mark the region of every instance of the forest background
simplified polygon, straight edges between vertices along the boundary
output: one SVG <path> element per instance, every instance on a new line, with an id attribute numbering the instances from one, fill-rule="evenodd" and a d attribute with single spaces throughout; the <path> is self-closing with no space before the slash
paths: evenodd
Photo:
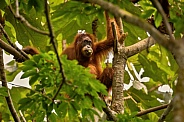
<path id="1" fill-rule="evenodd" d="M 168 121 L 181 122 L 184 120 L 184 88 L 184 42 L 183 34 L 184 18 L 184 2 L 181 0 L 137 0 L 110 0 L 108 1 L 98 0 L 12 0 L 1 0 L 0 9 L 0 48 L 0 70 L 2 86 L 0 89 L 0 121 L 59 121 L 103 121 L 107 120 L 125 122 L 130 121 L 134 122 L 139 121 L 156 122 Z M 78 30 L 84 30 L 87 32 L 95 34 L 98 40 L 103 40 L 106 36 L 106 22 L 104 16 L 104 9 L 110 13 L 111 18 L 116 17 L 123 25 L 119 24 L 122 32 L 127 34 L 123 44 L 119 44 L 117 56 L 125 58 L 113 60 L 121 60 L 120 66 L 118 70 L 122 70 L 123 74 L 117 74 L 114 79 L 120 79 L 113 81 L 125 87 L 118 87 L 115 85 L 111 88 L 121 92 L 112 91 L 112 105 L 108 106 L 105 102 L 98 97 L 98 92 L 107 95 L 106 88 L 85 69 L 81 66 L 77 65 L 77 61 L 68 61 L 65 56 L 58 58 L 61 53 L 63 48 L 72 42 Z M 27 55 L 15 46 L 16 41 L 24 47 L 30 45 L 39 49 L 42 53 L 33 57 Z M 20 79 L 29 78 L 29 88 L 12 82 L 21 71 L 24 72 Z M 4 66 L 2 48 L 8 54 L 12 54 L 16 60 L 23 61 L 23 64 L 13 60 Z M 95 32 L 92 23 L 96 20 L 97 28 Z M 159 89 L 169 85 L 169 89 L 166 91 Z M 65 93 L 69 94 L 70 98 L 66 98 Z M 8 85 L 12 85 L 12 89 L 8 89 Z M 104 116 L 103 112 L 109 116 Z M 86 96 L 87 93 L 91 96 Z M 114 103 L 115 107 L 112 107 Z"/>

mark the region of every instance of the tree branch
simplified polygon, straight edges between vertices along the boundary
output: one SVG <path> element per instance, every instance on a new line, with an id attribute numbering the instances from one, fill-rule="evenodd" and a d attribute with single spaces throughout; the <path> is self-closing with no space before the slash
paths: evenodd
<path id="1" fill-rule="evenodd" d="M 25 61 L 26 59 L 23 55 L 14 48 L 5 43 L 1 38 L 0 40 L 0 47 L 4 49 L 6 51 L 14 56 L 15 56 L 15 58 L 19 61 Z"/>
<path id="2" fill-rule="evenodd" d="M 103 108 L 103 110 L 106 114 L 107 115 L 107 119 L 111 121 L 115 121 L 116 122 L 117 121 L 117 117 L 114 115 L 117 114 L 117 113 L 113 111 L 106 105 L 106 108 Z M 105 102 L 105 101 L 104 100 L 104 102 Z"/>
<path id="3" fill-rule="evenodd" d="M 175 55 L 176 59 L 177 62 L 179 66 L 178 75 L 178 81 L 176 87 L 175 95 L 175 99 L 174 106 L 175 104 L 174 111 L 174 121 L 181 122 L 183 122 L 184 118 L 183 114 L 184 112 L 184 101 L 183 103 L 184 99 L 184 77 L 183 73 L 184 71 L 184 43 L 177 40 L 167 39 L 154 27 L 148 23 L 144 20 L 124 10 L 120 9 L 120 7 L 116 6 L 111 3 L 101 0 L 88 0 L 86 1 L 100 5 L 103 9 L 107 10 L 113 14 L 113 15 L 121 17 L 124 21 L 128 22 L 137 26 L 143 29 L 151 35 L 157 42 L 171 51 Z"/>
<path id="4" fill-rule="evenodd" d="M 49 33 L 38 29 L 31 25 L 23 16 L 19 14 L 19 7 L 18 0 L 14 1 L 16 2 L 16 11 L 15 13 L 12 7 L 10 3 L 10 5 L 9 8 L 11 12 L 12 12 L 15 18 L 16 18 L 29 28 L 34 31 L 41 34 L 46 35 L 50 36 L 49 35 Z"/>
<path id="5" fill-rule="evenodd" d="M 116 29 L 114 23 L 112 23 L 113 36 L 115 37 L 114 53 L 113 66 L 114 73 L 112 85 L 112 104 L 111 106 L 112 110 L 118 113 L 122 113 L 123 115 L 124 111 L 124 106 L 123 91 L 124 77 L 124 73 L 125 69 L 126 59 L 124 43 L 120 44 L 119 41 L 116 31 Z M 125 40 L 121 41 L 124 42 L 124 41 Z"/>
<path id="6" fill-rule="evenodd" d="M 172 34 L 172 30 L 170 25 L 168 21 L 168 19 L 165 12 L 164 12 L 163 8 L 158 0 L 151 0 L 153 5 L 155 6 L 160 13 L 163 19 L 164 25 L 165 23 L 166 31 L 167 31 L 169 35 L 171 40 L 174 41 L 174 38 Z"/>
<path id="7" fill-rule="evenodd" d="M 13 102 L 11 98 L 10 91 L 9 91 L 7 83 L 5 74 L 4 69 L 3 54 L 2 48 L 0 48 L 0 73 L 2 84 L 2 86 L 6 87 L 7 89 L 8 96 L 4 97 L 6 98 L 6 101 L 8 105 L 10 111 L 12 115 L 15 122 L 21 122 L 19 117 L 14 107 Z"/>
<path id="8" fill-rule="evenodd" d="M 62 87 L 64 83 L 66 78 L 65 77 L 64 72 L 62 66 L 62 65 L 59 54 L 58 53 L 57 48 L 55 43 L 55 39 L 54 32 L 53 31 L 51 22 L 50 17 L 49 7 L 47 2 L 49 1 L 45 0 L 45 13 L 48 26 L 49 31 L 50 41 L 52 44 L 54 48 L 54 50 L 56 54 L 57 58 L 60 68 L 60 72 L 62 76 L 63 79 L 59 86 L 57 91 L 56 92 L 53 98 L 52 97 L 53 102 L 57 96 L 58 95 L 60 90 Z"/>
<path id="9" fill-rule="evenodd" d="M 22 50 L 21 50 L 13 43 L 12 42 L 9 37 L 8 35 L 1 24 L 0 23 L 0 27 L 1 31 L 8 42 L 9 44 L 19 52 L 21 52 L 19 53 L 23 56 L 20 56 L 26 58 L 24 59 L 29 59 L 28 55 Z M 15 57 L 18 58 L 19 60 L 19 57 Z M 3 46 L 2 48 L 4 48 Z"/>
<path id="10" fill-rule="evenodd" d="M 144 111 L 138 112 L 139 113 L 135 116 L 141 116 L 149 113 L 163 109 L 167 108 L 168 104 L 163 104 L 165 105 L 162 105 L 148 109 Z"/>
<path id="11" fill-rule="evenodd" d="M 128 58 L 129 57 L 130 57 L 144 50 L 145 50 L 145 49 L 150 47 L 156 43 L 154 39 L 151 37 L 149 37 L 132 45 L 127 47 L 125 47 L 125 52 Z"/>
<path id="12" fill-rule="evenodd" d="M 163 34 L 162 34 L 154 27 L 146 21 L 126 11 L 121 9 L 121 8 L 117 6 L 112 4 L 112 3 L 101 0 L 86 0 L 86 1 L 100 5 L 104 10 L 108 10 L 110 12 L 114 15 L 118 17 L 120 17 L 125 21 L 129 23 L 133 24 L 143 29 L 147 32 L 149 32 L 149 33 L 154 39 L 155 40 L 160 44 L 169 49 L 169 50 L 178 49 L 180 46 L 177 41 L 173 40 L 169 40 L 164 37 Z"/>
<path id="13" fill-rule="evenodd" d="M 173 108 L 174 104 L 173 106 L 174 102 L 174 98 L 173 98 L 167 107 L 167 108 L 163 113 L 159 119 L 158 122 L 164 122 L 164 121 L 166 117 Z"/>
<path id="14" fill-rule="evenodd" d="M 23 122 L 26 122 L 26 120 L 24 116 L 23 115 L 22 111 L 20 110 L 19 109 L 19 113 L 21 117 Z"/>

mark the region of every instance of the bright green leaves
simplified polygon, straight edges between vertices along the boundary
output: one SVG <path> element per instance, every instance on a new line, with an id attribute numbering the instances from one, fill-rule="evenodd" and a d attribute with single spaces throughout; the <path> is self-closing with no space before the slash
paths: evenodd
<path id="1" fill-rule="evenodd" d="M 143 11 L 141 16 L 145 19 L 147 19 L 151 17 L 152 17 L 153 14 L 154 20 L 154 25 L 157 27 L 155 28 L 159 27 L 162 21 L 162 16 L 161 15 L 157 10 L 152 4 L 150 1 L 148 1 L 144 0 L 146 1 L 142 1 L 139 3 L 141 6 Z"/>
<path id="2" fill-rule="evenodd" d="M 37 73 L 37 69 L 35 68 L 30 70 L 29 70 L 23 74 L 21 78 L 24 79 L 22 78 L 26 78 L 33 75 Z"/>
<path id="3" fill-rule="evenodd" d="M 35 119 L 41 121 L 47 116 L 49 120 L 57 120 L 64 119 L 72 121 L 80 119 L 84 120 L 94 120 L 94 115 L 99 115 L 94 108 L 96 108 L 100 111 L 102 111 L 102 107 L 106 107 L 104 103 L 99 97 L 99 93 L 102 95 L 107 95 L 106 87 L 97 80 L 95 79 L 93 75 L 89 73 L 89 69 L 83 67 L 79 65 L 77 65 L 77 61 L 70 61 L 66 59 L 66 56 L 62 56 L 61 59 L 62 63 L 62 67 L 64 72 L 65 81 L 63 81 L 58 64 L 56 58 L 55 54 L 51 52 L 47 53 L 43 53 L 34 56 L 29 60 L 23 63 L 22 69 L 24 73 L 22 76 L 22 78 L 30 77 L 30 81 L 29 82 L 33 89 L 27 94 L 25 98 L 21 99 L 19 102 L 19 109 L 27 113 L 30 111 L 34 112 L 33 117 Z M 56 94 L 58 90 L 59 86 L 63 82 L 64 82 L 55 100 L 52 100 Z M 43 113 L 38 117 L 38 113 Z M 31 116 L 27 117 L 31 119 Z"/>
<path id="4" fill-rule="evenodd" d="M 169 18 L 168 16 L 169 22 L 173 23 L 171 25 L 172 30 L 175 30 L 174 34 L 176 38 L 180 37 L 183 32 L 184 24 L 184 13 L 183 15 L 184 9 L 183 10 L 184 6 L 184 2 L 183 1 L 173 0 L 171 1 L 169 1 Z M 143 1 L 139 1 L 139 5 L 140 5 L 142 10 L 143 10 L 141 14 L 141 16 L 145 19 L 147 19 L 153 15 L 154 15 L 154 25 L 157 27 L 159 27 L 162 21 L 162 17 L 158 11 L 152 4 L 149 0 L 145 0 Z"/>
<path id="5" fill-rule="evenodd" d="M 173 4 L 174 4 L 172 7 L 172 9 L 170 9 L 170 20 L 173 24 L 174 22 L 175 32 L 175 37 L 181 37 L 181 33 L 183 33 L 184 31 L 183 32 L 184 24 L 184 13 L 183 15 L 184 9 L 184 2 L 182 1 L 178 1 L 174 2 L 176 1 L 174 0 Z"/>
<path id="6" fill-rule="evenodd" d="M 34 45 L 37 47 L 45 47 L 48 37 L 44 35 L 37 33 L 36 33 L 24 24 L 21 22 L 16 20 L 16 19 L 9 9 L 5 9 L 5 17 L 6 19 L 5 28 L 8 33 L 9 36 L 12 41 L 18 41 L 21 45 L 25 46 L 30 45 Z M 45 19 L 44 8 L 44 0 L 32 0 L 26 1 L 20 0 L 19 3 L 19 7 L 20 13 L 31 25 L 40 30 L 46 31 Z M 14 5 L 14 3 L 11 4 Z"/>
<path id="7" fill-rule="evenodd" d="M 130 113 L 118 114 L 117 117 L 117 122 L 152 122 L 154 121 L 148 120 L 143 120 L 142 118 L 134 116 L 138 113 L 134 112 L 136 113 L 128 114 Z"/>
<path id="8" fill-rule="evenodd" d="M 66 93 L 69 98 L 67 98 L 69 99 L 63 98 L 67 100 L 66 103 L 62 103 L 62 105 L 63 107 L 63 104 L 68 105 L 67 109 L 65 110 L 68 112 L 69 118 L 70 118 L 81 115 L 82 114 L 82 119 L 84 119 L 84 120 L 89 117 L 93 120 L 94 116 L 91 116 L 97 113 L 93 109 L 93 104 L 94 102 L 94 107 L 101 111 L 103 106 L 104 108 L 105 106 L 105 104 L 99 98 L 99 97 L 98 93 L 102 94 L 107 95 L 106 87 L 97 80 L 94 77 L 94 76 L 89 73 L 89 70 L 79 65 L 78 66 L 76 61 L 68 61 L 64 55 L 62 58 L 62 62 L 65 75 L 66 79 L 66 84 L 64 84 L 61 90 L 61 93 L 63 97 Z M 83 112 L 87 110 L 89 112 L 85 113 L 87 112 Z M 79 113 L 81 112 L 82 110 L 82 113 Z M 64 112 L 63 112 L 64 114 L 66 113 Z"/>
<path id="9" fill-rule="evenodd" d="M 157 12 L 159 11 L 157 11 L 154 17 L 155 22 L 155 26 L 158 27 L 159 27 L 162 21 L 162 17 L 160 13 Z"/>
<path id="10" fill-rule="evenodd" d="M 56 36 L 61 33 L 62 33 L 64 39 L 67 39 L 67 42 L 70 43 L 72 42 L 78 30 L 85 30 L 90 33 L 92 32 L 91 27 L 92 21 L 98 16 L 99 21 L 103 21 L 103 23 L 105 22 L 104 19 L 100 20 L 102 19 L 99 17 L 103 17 L 103 15 L 101 10 L 99 14 L 99 8 L 95 6 L 91 6 L 91 4 L 85 4 L 81 2 L 73 1 L 67 1 L 69 2 L 62 3 L 54 7 L 53 8 L 52 16 L 52 21 L 54 28 L 55 33 L 56 31 Z M 102 33 L 101 31 L 102 29 L 103 31 L 103 35 L 105 28 L 101 26 L 104 25 L 104 24 L 100 23 L 98 23 L 101 30 L 99 32 Z M 103 38 L 98 38 L 101 39 Z"/>
<path id="11" fill-rule="evenodd" d="M 66 75 L 66 82 L 68 84 L 72 83 L 74 86 L 75 88 L 75 85 L 78 86 L 76 89 L 79 93 L 80 94 L 82 95 L 81 91 L 87 91 L 90 93 L 87 93 L 95 97 L 96 97 L 96 94 L 93 94 L 93 90 L 96 92 L 94 93 L 99 92 L 103 94 L 107 94 L 106 89 L 105 91 L 105 86 L 99 82 L 99 81 L 94 78 L 96 76 L 94 76 L 89 73 L 89 69 L 87 69 L 79 65 L 78 66 L 76 61 L 69 61 L 65 59 L 67 58 L 63 57 L 62 56 L 63 68 L 65 69 L 64 72 Z M 69 75 L 66 74 L 71 74 Z"/>
<path id="12" fill-rule="evenodd" d="M 157 11 L 156 8 L 152 5 L 151 1 L 147 0 L 143 0 L 145 1 L 140 1 L 139 4 L 141 7 L 142 11 L 141 16 L 142 18 L 146 19 L 152 16 L 152 14 L 153 16 L 156 11 Z"/>
<path id="13" fill-rule="evenodd" d="M 165 84 L 172 84 L 176 79 L 177 74 L 176 74 L 178 67 L 174 58 L 171 53 L 166 50 L 166 49 L 161 46 L 156 45 L 152 47 L 151 46 L 149 54 L 147 56 L 140 54 L 139 57 L 139 61 L 142 65 L 145 71 L 144 74 L 144 76 L 147 76 L 153 79 L 153 80 L 158 82 L 159 81 Z"/>
<path id="14" fill-rule="evenodd" d="M 41 84 L 48 85 L 48 86 L 52 84 L 57 80 L 54 79 L 58 77 L 55 75 L 59 73 L 57 73 L 58 71 L 55 62 L 51 61 L 53 60 L 57 60 L 53 58 L 55 57 L 52 57 L 53 53 L 49 53 L 51 54 L 45 54 L 35 55 L 32 60 L 27 60 L 29 61 L 24 62 L 24 67 L 22 67 L 23 72 L 25 72 L 22 76 L 21 78 L 25 78 L 30 76 L 31 80 L 30 78 L 30 85 L 34 84 L 37 80 L 40 80 Z M 46 82 L 48 80 L 51 82 Z"/>

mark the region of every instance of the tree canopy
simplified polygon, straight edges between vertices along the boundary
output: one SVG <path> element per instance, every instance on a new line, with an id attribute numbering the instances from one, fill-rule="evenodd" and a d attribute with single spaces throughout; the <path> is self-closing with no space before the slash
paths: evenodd
<path id="1" fill-rule="evenodd" d="M 157 121 L 161 122 L 166 121 L 182 122 L 184 119 L 183 113 L 184 113 L 184 50 L 184 28 L 184 2 L 181 0 L 87 0 L 1 0 L 0 9 L 0 79 L 2 86 L 0 89 L 0 121 L 49 121 L 53 122 L 68 121 L 101 121 L 140 122 L 144 121 L 149 122 L 153 122 Z M 106 39 L 106 21 L 104 15 L 104 11 L 108 11 L 111 18 L 120 22 L 119 26 L 120 30 L 127 37 L 117 46 L 118 53 L 114 53 L 114 59 L 112 66 L 117 66 L 114 70 L 115 74 L 112 89 L 112 96 L 108 99 L 112 100 L 112 105 L 100 98 L 98 94 L 107 95 L 106 87 L 97 80 L 89 73 L 89 69 L 78 65 L 77 60 L 67 60 L 66 56 L 61 56 L 62 50 L 67 46 L 73 42 L 75 36 L 79 30 L 84 30 L 89 33 L 95 33 L 98 41 Z M 28 55 L 16 46 L 17 42 L 24 47 L 27 46 L 33 46 L 39 50 L 40 54 L 32 56 Z M 14 83 L 16 76 L 22 72 L 21 79 L 28 78 L 27 82 L 29 82 L 30 87 L 21 85 Z M 4 64 L 2 48 L 7 55 L 13 55 L 15 60 Z M 124 87 L 118 88 L 117 84 Z M 12 84 L 12 89 L 7 87 Z M 103 67 L 107 66 L 102 62 Z M 122 61 L 118 66 L 119 60 Z M 96 28 L 94 29 L 94 20 Z M 121 75 L 118 71 L 122 71 Z"/>

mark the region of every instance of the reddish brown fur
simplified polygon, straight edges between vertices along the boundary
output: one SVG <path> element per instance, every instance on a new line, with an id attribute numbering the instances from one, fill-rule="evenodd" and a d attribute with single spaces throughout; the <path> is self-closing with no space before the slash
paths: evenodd
<path id="1" fill-rule="evenodd" d="M 77 34 L 73 43 L 64 50 L 62 54 L 66 54 L 67 55 L 69 60 L 77 59 L 76 60 L 78 61 L 79 65 L 81 65 L 85 67 L 89 67 L 91 69 L 90 71 L 91 73 L 96 75 L 97 78 L 99 78 L 102 73 L 101 60 L 102 62 L 103 57 L 107 55 L 110 50 L 112 49 L 113 45 L 113 38 L 107 39 L 109 40 L 102 41 L 95 43 L 94 42 L 94 37 L 92 35 L 88 34 Z M 81 53 L 82 48 L 80 44 L 81 44 L 80 42 L 82 39 L 83 38 L 87 36 L 89 36 L 93 43 L 92 44 L 93 53 L 91 57 L 84 57 Z"/>
<path id="2" fill-rule="evenodd" d="M 110 90 L 112 85 L 113 73 L 113 69 L 108 67 L 103 70 L 101 64 L 102 59 L 105 57 L 112 48 L 113 46 L 114 38 L 112 32 L 111 23 L 110 23 L 111 21 L 106 11 L 105 15 L 107 23 L 107 39 L 103 41 L 97 42 L 95 42 L 95 37 L 91 34 L 77 34 L 74 39 L 74 42 L 65 49 L 62 54 L 66 54 L 68 59 L 71 60 L 77 59 L 76 60 L 78 61 L 79 65 L 90 68 L 90 73 L 94 74 L 98 80 L 99 79 L 105 86 L 106 84 L 107 89 Z M 81 51 L 82 49 L 83 38 L 88 37 L 91 39 L 92 43 L 93 54 L 89 57 L 87 57 L 83 56 Z M 38 51 L 33 48 L 29 47 L 24 48 L 24 50 L 26 53 L 31 54 L 29 53 L 30 51 L 32 55 L 33 50 L 35 50 L 35 54 L 38 54 Z"/>
<path id="3" fill-rule="evenodd" d="M 38 54 L 39 54 L 39 52 L 36 48 L 29 46 L 27 46 L 22 49 L 25 53 L 33 55 Z"/>
<path id="4" fill-rule="evenodd" d="M 107 13 L 105 13 L 105 15 L 107 23 L 107 39 L 103 41 L 97 42 L 95 42 L 95 38 L 93 35 L 89 34 L 77 34 L 74 40 L 74 42 L 65 49 L 62 54 L 66 54 L 67 55 L 69 60 L 73 60 L 75 59 L 78 61 L 79 65 L 90 68 L 90 73 L 94 74 L 98 80 L 99 79 L 105 86 L 106 84 L 107 89 L 110 90 L 112 85 L 113 73 L 113 69 L 108 67 L 103 70 L 101 64 L 102 59 L 106 56 L 107 56 L 108 52 L 112 49 L 114 40 L 113 33 L 112 35 L 111 21 Z M 82 39 L 86 37 L 87 35 L 92 41 L 92 45 L 93 53 L 91 57 L 84 57 L 81 52 L 82 48 L 81 43 Z"/>

